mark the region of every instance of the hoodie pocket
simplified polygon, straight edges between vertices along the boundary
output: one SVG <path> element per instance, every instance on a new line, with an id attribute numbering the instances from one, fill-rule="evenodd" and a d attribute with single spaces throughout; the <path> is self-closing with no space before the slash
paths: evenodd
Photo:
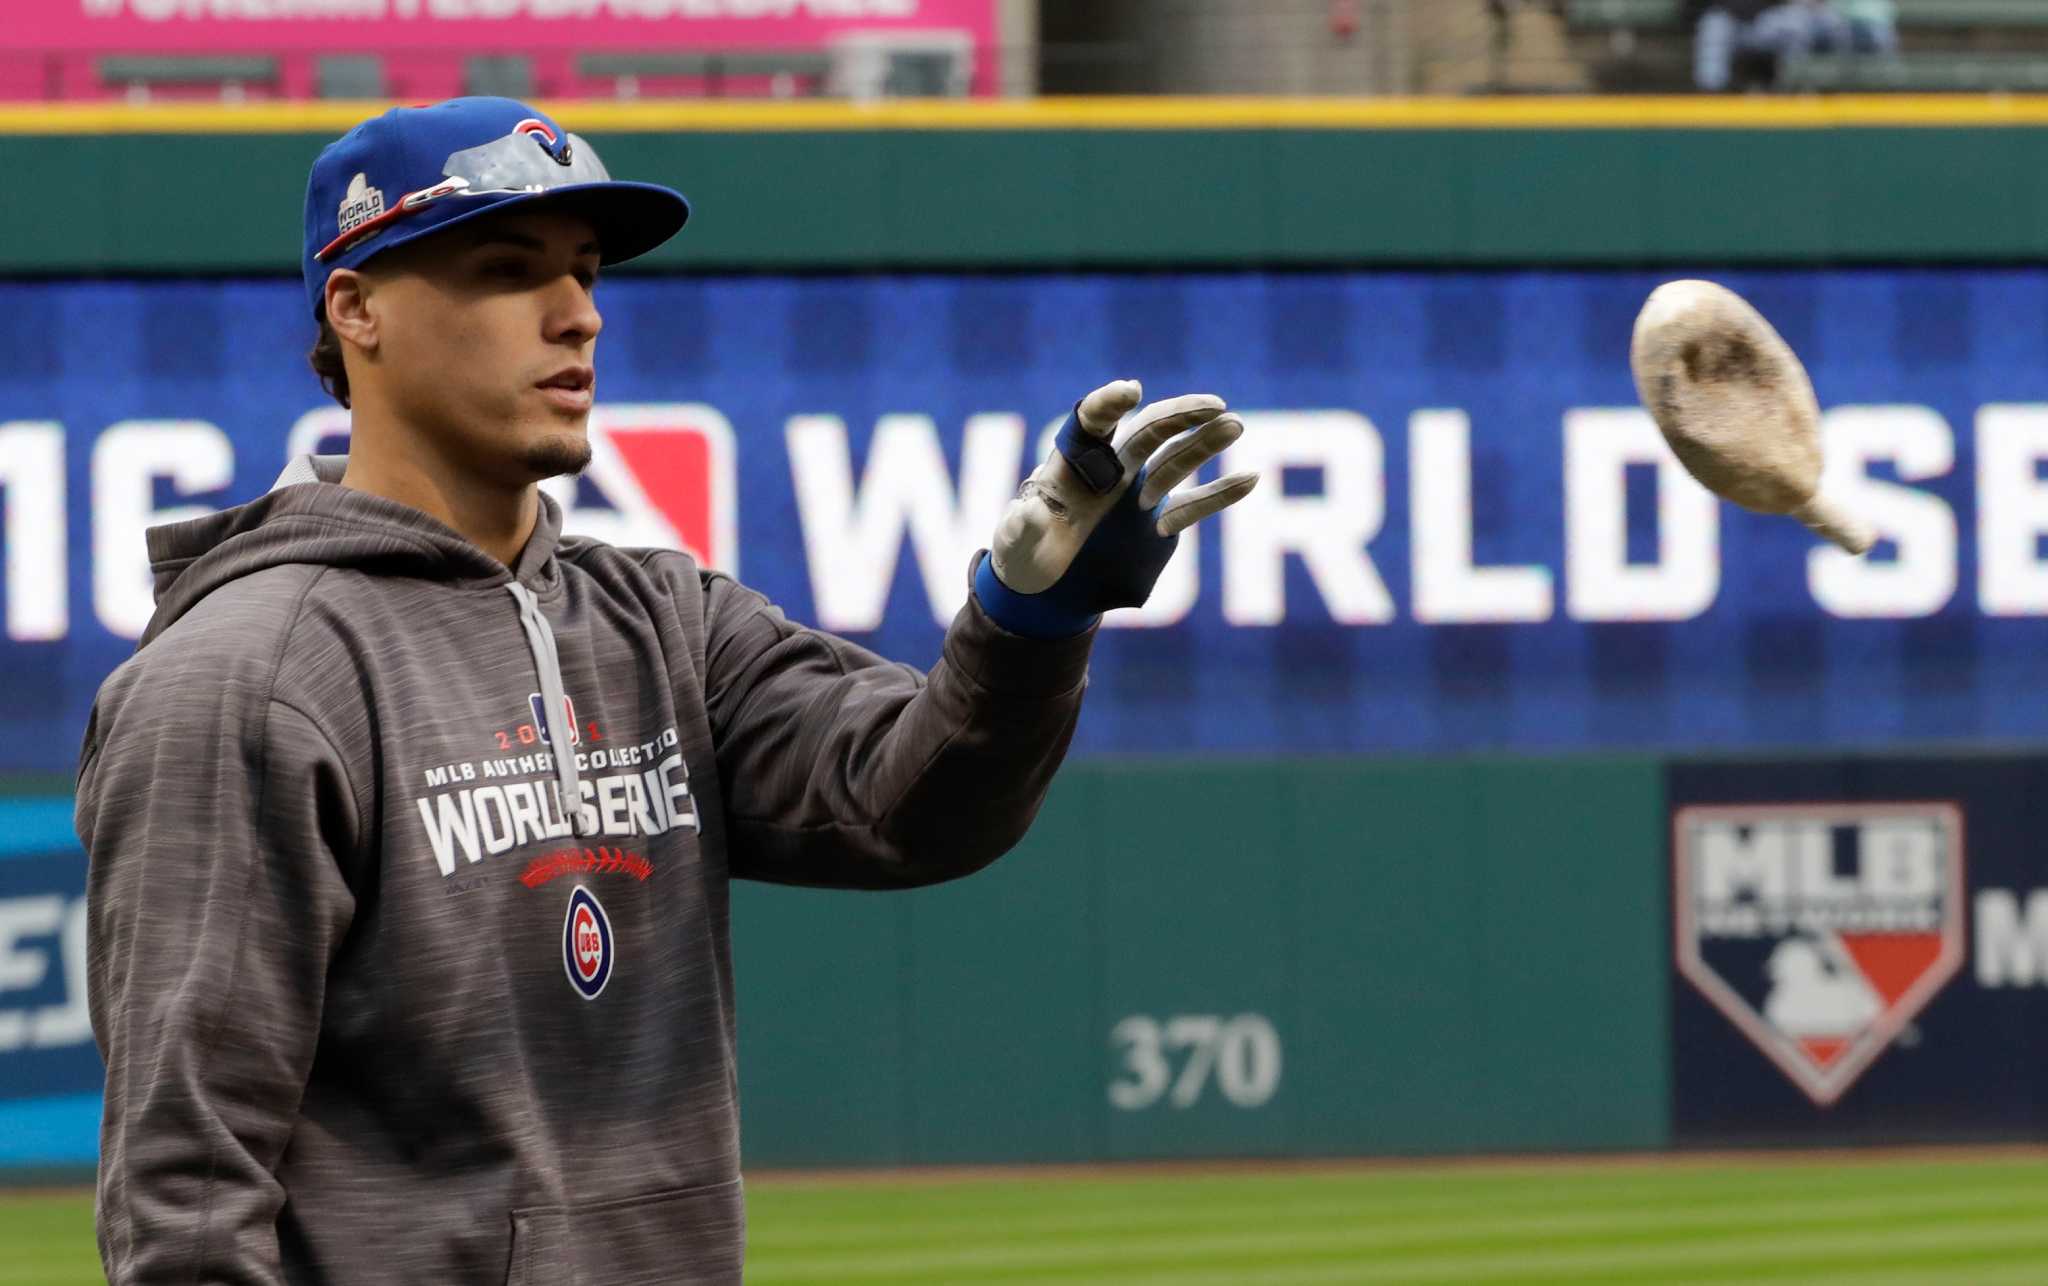
<path id="1" fill-rule="evenodd" d="M 523 1208 L 512 1211 L 513 1234 L 508 1286 L 668 1286 L 672 1283 L 735 1284 L 742 1280 L 745 1220 L 741 1180 L 667 1191 L 589 1205 Z"/>

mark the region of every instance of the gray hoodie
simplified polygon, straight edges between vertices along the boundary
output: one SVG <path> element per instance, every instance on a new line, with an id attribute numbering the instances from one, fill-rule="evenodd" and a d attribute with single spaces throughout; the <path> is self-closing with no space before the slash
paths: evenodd
<path id="1" fill-rule="evenodd" d="M 148 533 L 159 605 L 137 652 L 101 686 L 83 747 L 75 822 L 89 856 L 89 985 L 94 1032 L 108 1068 L 98 1199 L 101 1256 L 113 1283 L 526 1283 L 587 1286 L 738 1280 L 744 1248 L 727 882 L 733 877 L 822 886 L 897 889 L 957 877 L 990 863 L 1023 835 L 1068 744 L 1081 701 L 1090 637 L 1040 643 L 1001 632 L 970 599 L 929 676 L 788 620 L 760 596 L 680 553 L 562 538 L 551 500 L 512 570 L 411 507 L 334 485 L 339 462 L 307 460 L 256 502 Z"/>

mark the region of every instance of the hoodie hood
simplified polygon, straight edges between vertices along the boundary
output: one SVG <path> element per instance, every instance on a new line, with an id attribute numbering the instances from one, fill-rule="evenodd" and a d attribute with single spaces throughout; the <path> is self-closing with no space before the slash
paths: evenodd
<path id="1" fill-rule="evenodd" d="M 560 538 L 561 510 L 543 493 L 535 530 L 513 568 L 508 569 L 452 528 L 408 505 L 338 485 L 347 457 L 307 455 L 291 462 L 267 494 L 249 503 L 185 521 L 150 528 L 146 534 L 157 607 L 138 645 L 146 646 L 212 592 L 231 581 L 282 564 L 316 564 L 485 586 L 518 582 L 538 592 L 555 580 L 554 554 Z"/>
<path id="2" fill-rule="evenodd" d="M 316 564 L 481 587 L 504 586 L 519 616 L 545 709 L 543 717 L 553 747 L 572 745 L 557 646 L 538 599 L 560 576 L 554 560 L 560 536 L 561 509 L 543 492 L 534 532 L 510 570 L 452 528 L 411 506 L 339 485 L 347 457 L 306 455 L 290 463 L 266 495 L 248 504 L 146 531 L 157 607 L 137 647 L 146 647 L 208 595 L 231 581 L 283 564 Z M 572 754 L 554 755 L 556 777 L 570 817 L 578 820 L 579 774 Z"/>

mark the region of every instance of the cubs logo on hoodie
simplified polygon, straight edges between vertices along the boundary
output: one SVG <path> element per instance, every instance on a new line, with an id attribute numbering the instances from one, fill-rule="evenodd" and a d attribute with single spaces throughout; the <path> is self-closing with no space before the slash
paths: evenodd
<path id="1" fill-rule="evenodd" d="M 604 989 L 615 965 L 616 947 L 612 927 L 600 903 L 587 889 L 579 885 L 573 889 L 565 917 L 562 946 L 566 973 L 572 986 L 585 1000 L 594 1000 Z"/>

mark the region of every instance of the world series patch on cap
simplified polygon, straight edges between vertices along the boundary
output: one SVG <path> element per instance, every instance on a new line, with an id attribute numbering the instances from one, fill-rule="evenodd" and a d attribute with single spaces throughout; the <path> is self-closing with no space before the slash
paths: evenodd
<path id="1" fill-rule="evenodd" d="M 512 99 L 468 96 L 422 107 L 395 108 L 359 124 L 323 150 L 312 166 L 306 196 L 302 268 L 310 309 L 319 314 L 328 275 L 337 267 L 357 267 L 385 251 L 511 205 L 542 200 L 572 209 L 597 227 L 601 262 L 608 265 L 634 258 L 660 245 L 683 226 L 691 210 L 683 194 L 661 185 L 613 180 L 591 146 L 536 109 Z"/>

